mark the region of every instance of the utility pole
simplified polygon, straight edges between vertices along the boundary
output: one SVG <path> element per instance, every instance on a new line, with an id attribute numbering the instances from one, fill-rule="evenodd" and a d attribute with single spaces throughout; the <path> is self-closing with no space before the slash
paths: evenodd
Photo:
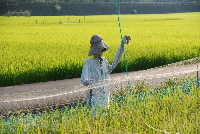
<path id="1" fill-rule="evenodd" d="M 118 8 L 118 14 L 120 14 L 120 0 L 118 0 L 118 6 L 119 10 Z"/>

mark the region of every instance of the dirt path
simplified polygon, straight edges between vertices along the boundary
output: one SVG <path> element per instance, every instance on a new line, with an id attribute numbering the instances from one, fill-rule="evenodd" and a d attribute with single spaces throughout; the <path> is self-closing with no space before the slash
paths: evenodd
<path id="1" fill-rule="evenodd" d="M 37 110 L 44 109 L 48 106 L 51 107 L 56 106 L 58 107 L 73 103 L 78 100 L 82 100 L 86 98 L 85 90 L 88 89 L 80 83 L 80 78 L 75 79 L 70 79 L 54 81 L 37 83 L 20 85 L 5 87 L 0 87 L 0 114 L 2 115 L 8 113 L 9 111 L 26 110 L 28 109 L 33 110 Z M 127 78 L 127 73 L 123 73 L 111 74 L 110 85 L 111 92 L 118 87 L 122 85 L 128 85 L 128 78 L 131 83 L 135 83 L 139 80 L 140 81 L 144 81 L 145 83 L 149 83 L 156 86 L 158 84 L 165 81 L 166 78 L 174 77 L 178 77 L 196 74 L 197 70 L 200 72 L 200 62 L 195 64 L 187 65 L 171 66 L 139 71 L 129 72 L 128 76 Z M 199 67 L 199 69 L 197 69 L 197 64 Z"/>

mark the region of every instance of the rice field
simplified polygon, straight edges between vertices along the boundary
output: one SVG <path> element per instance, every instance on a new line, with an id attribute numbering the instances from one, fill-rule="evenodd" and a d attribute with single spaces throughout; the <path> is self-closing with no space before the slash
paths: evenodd
<path id="1" fill-rule="evenodd" d="M 191 133 L 198 134 L 200 131 L 200 113 L 199 109 L 200 105 L 200 94 L 199 89 L 196 88 L 196 82 L 189 82 L 189 83 L 180 85 L 172 89 L 167 88 L 165 93 L 161 92 L 158 92 L 152 95 L 153 94 L 146 93 L 146 95 L 140 96 L 139 94 L 132 96 L 127 95 L 122 99 L 113 98 L 110 104 L 110 109 L 107 108 L 99 110 L 95 110 L 96 115 L 91 115 L 92 111 L 85 106 L 80 103 L 75 107 L 60 109 L 53 111 L 47 111 L 43 113 L 36 114 L 28 113 L 27 115 L 23 114 L 17 116 L 12 116 L 8 118 L 0 118 L 0 133 L 15 133 L 19 134 L 24 133 L 28 133 L 33 134 L 38 133 L 54 133 L 58 134 L 71 133 L 135 133 L 163 133 L 167 134 L 172 133 Z M 188 92 L 184 92 L 187 90 Z"/>
<path id="2" fill-rule="evenodd" d="M 55 17 L 51 16 L 40 17 L 36 16 L 32 17 L 1 17 L 0 26 L 1 27 L 0 46 L 0 86 L 4 86 L 45 81 L 70 78 L 80 77 L 83 63 L 86 58 L 91 58 L 87 56 L 90 46 L 90 39 L 93 34 L 97 34 L 101 35 L 110 48 L 104 55 L 110 63 L 113 61 L 115 53 L 120 43 L 120 38 L 119 25 L 116 14 L 107 16 L 86 16 L 84 21 L 84 16 L 70 16 L 68 21 L 68 16 L 59 16 Z M 200 93 L 195 84 L 189 87 L 183 86 L 175 87 L 172 93 L 166 90 L 168 94 L 159 93 L 156 95 L 146 94 L 145 99 L 138 95 L 134 96 L 126 95 L 121 102 L 116 99 L 112 99 L 109 109 L 97 110 L 95 118 L 91 116 L 91 111 L 81 104 L 75 107 L 60 109 L 53 111 L 50 110 L 43 113 L 35 114 L 30 113 L 17 116 L 12 116 L 8 118 L 0 118 L 0 133 L 61 133 L 59 134 L 68 133 L 200 133 L 200 113 L 199 109 L 200 105 Z M 120 15 L 122 34 L 127 34 L 131 36 L 132 40 L 130 44 L 125 46 L 125 50 L 127 58 L 129 71 L 145 69 L 191 58 L 200 56 L 200 47 L 199 43 L 200 39 L 200 13 L 184 13 L 182 14 L 144 15 Z M 125 72 L 125 67 L 123 59 L 113 72 Z M 59 23 L 78 23 L 80 18 L 81 24 L 64 25 Z M 149 88 L 145 85 L 138 85 L 138 91 L 143 88 Z M 185 89 L 192 91 L 188 93 L 181 92 Z M 165 84 L 160 88 L 166 88 Z M 118 93 L 113 95 L 117 97 Z"/>
<path id="3" fill-rule="evenodd" d="M 104 55 L 111 64 L 121 41 L 121 37 L 117 15 L 107 15 L 103 16 L 45 16 L 17 17 L 6 17 L 0 16 L 0 34 L 0 86 L 6 86 L 56 80 L 80 77 L 84 60 L 90 58 L 88 54 L 90 47 L 90 38 L 95 34 L 101 35 L 106 43 L 110 48 Z M 125 50 L 128 67 L 128 71 L 141 70 L 189 59 L 200 56 L 200 18 L 200 13 L 163 14 L 133 15 L 119 15 L 122 32 L 122 35 L 129 34 L 132 38 L 130 44 L 125 46 Z M 114 73 L 126 71 L 123 58 L 113 72 Z M 61 24 L 63 23 L 77 23 L 75 24 Z"/>

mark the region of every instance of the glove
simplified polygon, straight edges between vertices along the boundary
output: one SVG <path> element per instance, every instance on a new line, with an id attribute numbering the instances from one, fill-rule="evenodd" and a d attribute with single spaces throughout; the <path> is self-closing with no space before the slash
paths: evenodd
<path id="1" fill-rule="evenodd" d="M 122 39 L 122 43 L 124 44 L 128 44 L 129 42 L 130 39 L 131 41 L 131 37 L 129 35 L 125 35 Z"/>

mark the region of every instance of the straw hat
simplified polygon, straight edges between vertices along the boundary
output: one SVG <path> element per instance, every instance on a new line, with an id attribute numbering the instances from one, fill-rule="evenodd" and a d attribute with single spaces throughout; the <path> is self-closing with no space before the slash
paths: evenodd
<path id="1" fill-rule="evenodd" d="M 99 35 L 93 35 L 90 41 L 91 46 L 90 49 L 88 56 L 89 55 L 90 56 L 94 54 L 100 54 L 103 49 L 106 51 L 109 49 L 109 45 L 108 47 L 104 41 L 103 43 L 103 40 L 101 36 Z"/>

